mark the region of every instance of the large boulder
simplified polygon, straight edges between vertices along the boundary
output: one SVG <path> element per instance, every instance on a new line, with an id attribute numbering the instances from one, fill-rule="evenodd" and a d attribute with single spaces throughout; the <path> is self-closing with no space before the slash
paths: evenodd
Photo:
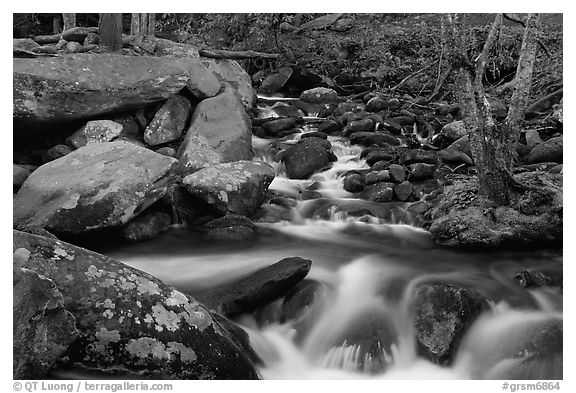
<path id="1" fill-rule="evenodd" d="M 74 316 L 64 308 L 63 296 L 50 279 L 40 275 L 36 272 L 19 266 L 22 261 L 30 256 L 30 252 L 24 249 L 19 249 L 14 255 L 13 296 L 13 379 L 35 379 L 44 377 L 47 373 L 64 355 L 69 347 L 78 335 Z"/>
<path id="2" fill-rule="evenodd" d="M 149 145 L 153 146 L 175 141 L 179 139 L 185 126 L 190 113 L 191 105 L 190 101 L 184 97 L 179 95 L 175 95 L 167 100 L 163 105 L 156 113 L 152 121 L 147 126 L 144 132 L 144 141 Z"/>
<path id="3" fill-rule="evenodd" d="M 135 109 L 151 103 L 165 100 L 185 87 L 189 79 L 188 64 L 185 59 L 151 57 L 145 56 L 127 56 L 108 54 L 77 54 L 55 57 L 13 58 L 13 117 L 16 122 L 27 124 L 36 124 L 46 122 L 59 122 L 91 119 L 98 115 Z M 23 127 L 23 132 L 43 132 L 40 127 L 30 127 L 29 130 Z"/>
<path id="4" fill-rule="evenodd" d="M 79 335 L 60 363 L 64 367 L 80 367 L 84 369 L 115 372 L 127 377 L 162 379 L 256 379 L 257 373 L 244 350 L 238 347 L 232 334 L 221 325 L 208 310 L 194 299 L 144 272 L 99 254 L 60 241 L 14 230 L 13 246 L 16 251 L 27 254 L 22 260 L 22 267 L 32 270 L 53 281 L 58 291 L 62 294 L 63 306 L 74 316 Z"/>
<path id="5" fill-rule="evenodd" d="M 236 61 L 225 59 L 202 58 L 202 64 L 215 74 L 215 75 L 223 86 L 230 87 L 238 93 L 241 99 L 241 101 L 247 109 L 252 107 L 256 101 L 256 93 L 252 86 L 252 80 L 248 74 Z"/>
<path id="6" fill-rule="evenodd" d="M 560 136 L 549 139 L 546 141 L 537 145 L 533 148 L 525 159 L 528 164 L 533 164 L 545 162 L 550 162 L 563 163 L 563 138 L 564 137 Z"/>
<path id="7" fill-rule="evenodd" d="M 433 283 L 420 285 L 416 291 L 414 299 L 414 324 L 416 337 L 418 341 L 419 349 L 423 354 L 435 363 L 444 364 L 451 362 L 456 350 L 468 328 L 481 313 L 488 308 L 488 302 L 481 294 L 476 291 L 455 286 L 450 284 L 440 283 Z"/>
<path id="8" fill-rule="evenodd" d="M 282 160 L 285 165 L 287 176 L 292 179 L 306 179 L 315 172 L 328 166 L 331 162 L 336 161 L 336 157 L 329 147 L 330 145 L 328 141 L 318 138 L 307 138 L 300 141 L 300 143 L 293 145 L 286 149 L 282 156 Z"/>
<path id="9" fill-rule="evenodd" d="M 257 271 L 243 278 L 197 296 L 205 305 L 227 315 L 231 315 L 251 311 L 284 295 L 298 283 L 305 278 L 311 267 L 312 261 L 298 257 L 289 257 L 282 260 L 272 265 Z"/>
<path id="10" fill-rule="evenodd" d="M 238 161 L 236 162 L 219 164 L 199 171 L 184 177 L 183 184 L 189 193 L 204 200 L 216 210 L 222 214 L 228 214 L 251 215 L 264 201 L 266 192 L 275 175 L 273 168 L 264 162 L 252 161 Z"/>
<path id="11" fill-rule="evenodd" d="M 251 160 L 253 156 L 251 125 L 250 120 L 238 95 L 234 90 L 228 88 L 222 93 L 215 97 L 203 100 L 195 109 L 188 131 L 178 152 L 178 157 L 183 167 L 184 174 L 192 173 L 204 167 L 215 164 L 243 160 Z"/>
<path id="12" fill-rule="evenodd" d="M 80 233 L 91 230 L 123 225 L 161 197 L 170 177 L 171 169 L 178 164 L 176 160 L 123 141 L 88 145 L 40 167 L 29 176 L 14 199 L 14 224 L 18 227 L 40 227 L 59 233 Z"/>

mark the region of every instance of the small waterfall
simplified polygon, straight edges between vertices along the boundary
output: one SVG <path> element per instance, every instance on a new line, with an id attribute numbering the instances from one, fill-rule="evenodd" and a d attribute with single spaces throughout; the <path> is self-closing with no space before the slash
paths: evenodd
<path id="1" fill-rule="evenodd" d="M 185 223 L 184 219 L 181 214 L 177 208 L 174 204 L 171 204 L 172 220 L 171 219 L 172 225 L 171 223 L 172 227 L 180 227 L 184 225 L 185 225 Z"/>

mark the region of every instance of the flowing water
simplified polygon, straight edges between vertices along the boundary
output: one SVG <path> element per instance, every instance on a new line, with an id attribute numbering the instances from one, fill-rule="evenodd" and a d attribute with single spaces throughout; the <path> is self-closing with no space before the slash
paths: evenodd
<path id="1" fill-rule="evenodd" d="M 338 160 L 331 168 L 306 180 L 290 180 L 285 176 L 283 167 L 272 159 L 276 144 L 294 144 L 302 135 L 297 134 L 280 141 L 254 138 L 255 159 L 270 163 L 278 174 L 269 188 L 295 200 L 289 218 L 278 222 L 258 224 L 261 233 L 255 241 L 209 241 L 196 239 L 188 227 L 179 226 L 151 241 L 100 250 L 108 255 L 147 272 L 193 295 L 244 276 L 289 256 L 300 256 L 314 261 L 307 279 L 320 283 L 312 303 L 307 305 L 298 319 L 282 323 L 273 303 L 260 312 L 239 317 L 236 321 L 249 332 L 251 344 L 265 364 L 259 369 L 264 379 L 355 379 L 378 378 L 423 379 L 490 379 L 499 378 L 542 379 L 562 377 L 562 358 L 557 353 L 522 365 L 522 355 L 543 328 L 562 320 L 562 294 L 546 289 L 525 290 L 512 280 L 514 273 L 524 269 L 562 270 L 562 250 L 513 252 L 506 251 L 468 252 L 440 248 L 431 241 L 429 233 L 415 225 L 404 204 L 377 204 L 357 199 L 343 189 L 341 174 L 347 170 L 369 168 L 359 157 L 361 149 L 342 138 L 329 137 Z M 475 321 L 464 338 L 451 365 L 439 367 L 418 354 L 413 325 L 413 305 L 415 289 L 419 284 L 432 281 L 449 282 L 476 289 L 491 299 L 490 308 Z M 322 197 L 307 201 L 302 193 L 311 186 Z"/>

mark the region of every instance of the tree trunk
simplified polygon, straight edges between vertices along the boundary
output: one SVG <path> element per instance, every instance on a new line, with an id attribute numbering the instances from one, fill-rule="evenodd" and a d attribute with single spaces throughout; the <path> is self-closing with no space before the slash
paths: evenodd
<path id="1" fill-rule="evenodd" d="M 143 13 L 141 14 L 140 15 L 140 20 L 139 35 L 146 35 L 148 26 L 148 22 L 149 14 L 147 13 Z"/>
<path id="2" fill-rule="evenodd" d="M 156 19 L 154 13 L 132 13 L 131 30 L 131 35 L 141 36 L 148 35 L 155 35 L 155 25 Z"/>
<path id="3" fill-rule="evenodd" d="M 512 175 L 512 168 L 516 144 L 520 131 L 520 125 L 526 109 L 536 51 L 535 29 L 539 17 L 532 15 L 528 18 L 530 24 L 526 27 L 518 66 L 516 86 L 506 120 L 500 129 L 495 125 L 482 82 L 490 49 L 496 41 L 498 31 L 502 23 L 502 15 L 498 14 L 495 19 L 482 51 L 473 64 L 466 56 L 465 28 L 461 18 L 456 18 L 452 25 L 452 29 L 458 61 L 458 81 L 460 89 L 460 100 L 463 105 L 464 119 L 466 126 L 470 131 L 469 135 L 472 153 L 477 167 L 480 194 L 488 198 L 500 206 L 510 204 L 511 187 L 515 182 Z"/>
<path id="4" fill-rule="evenodd" d="M 63 29 L 64 31 L 74 27 L 76 27 L 76 13 L 72 13 L 68 14 L 64 13 L 62 14 L 63 18 Z"/>
<path id="5" fill-rule="evenodd" d="M 507 116 L 502 127 L 502 132 L 508 139 L 507 143 L 512 146 L 517 143 L 520 135 L 521 124 L 524 118 L 528 103 L 530 90 L 532 83 L 533 70 L 538 46 L 537 37 L 539 26 L 540 14 L 529 14 L 526 23 L 515 79 L 515 86 L 513 91 Z M 511 173 L 514 157 L 512 154 L 508 154 L 505 158 L 508 169 Z M 507 152 L 512 153 L 513 149 Z"/>
<path id="6" fill-rule="evenodd" d="M 55 15 L 53 18 L 53 33 L 56 34 L 61 33 L 62 31 L 62 25 L 61 21 L 60 14 L 55 14 Z"/>
<path id="7" fill-rule="evenodd" d="M 132 13 L 131 18 L 131 29 L 130 34 L 133 35 L 140 35 L 140 18 L 141 14 L 139 13 Z"/>
<path id="8" fill-rule="evenodd" d="M 152 14 L 148 14 L 148 22 L 147 26 L 146 35 L 149 35 L 154 36 L 155 34 L 155 21 L 156 23 L 155 13 L 150 13 Z"/>
<path id="9" fill-rule="evenodd" d="M 99 31 L 100 41 L 101 45 L 105 46 L 109 48 L 113 51 L 119 51 L 122 47 L 122 14 L 103 13 L 100 18 L 99 27 Z"/>

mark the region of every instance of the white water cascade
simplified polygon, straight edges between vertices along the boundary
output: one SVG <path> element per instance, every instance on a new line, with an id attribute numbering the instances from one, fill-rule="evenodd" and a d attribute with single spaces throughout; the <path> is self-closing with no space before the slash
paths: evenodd
<path id="1" fill-rule="evenodd" d="M 556 251 L 508 252 L 466 252 L 440 248 L 434 245 L 428 232 L 415 226 L 403 203 L 378 204 L 360 199 L 342 189 L 342 176 L 346 171 L 367 169 L 368 165 L 360 158 L 361 148 L 340 137 L 328 137 L 337 159 L 330 168 L 305 180 L 287 179 L 281 163 L 274 161 L 274 154 L 281 148 L 298 141 L 302 135 L 294 134 L 280 140 L 253 138 L 256 159 L 272 164 L 277 174 L 269 189 L 293 201 L 289 218 L 271 223 L 258 223 L 262 235 L 252 242 L 194 241 L 182 227 L 144 244 L 131 245 L 107 251 L 109 255 L 148 272 L 180 288 L 200 292 L 247 275 L 286 257 L 296 255 L 313 261 L 312 268 L 306 279 L 315 281 L 319 284 L 313 300 L 296 320 L 281 322 L 272 316 L 266 320 L 255 314 L 242 315 L 235 320 L 249 332 L 251 344 L 261 359 L 260 373 L 264 379 L 543 379 L 562 378 L 562 294 L 545 289 L 527 290 L 511 280 L 515 272 L 525 269 L 553 268 L 561 270 L 562 256 Z M 456 350 L 452 363 L 440 366 L 431 362 L 420 353 L 414 329 L 414 295 L 418 285 L 436 281 L 453 283 L 477 290 L 491 300 L 491 305 L 469 328 Z M 312 187 L 321 197 L 307 199 L 302 197 L 302 192 Z M 301 132 L 312 130 L 306 126 Z"/>

